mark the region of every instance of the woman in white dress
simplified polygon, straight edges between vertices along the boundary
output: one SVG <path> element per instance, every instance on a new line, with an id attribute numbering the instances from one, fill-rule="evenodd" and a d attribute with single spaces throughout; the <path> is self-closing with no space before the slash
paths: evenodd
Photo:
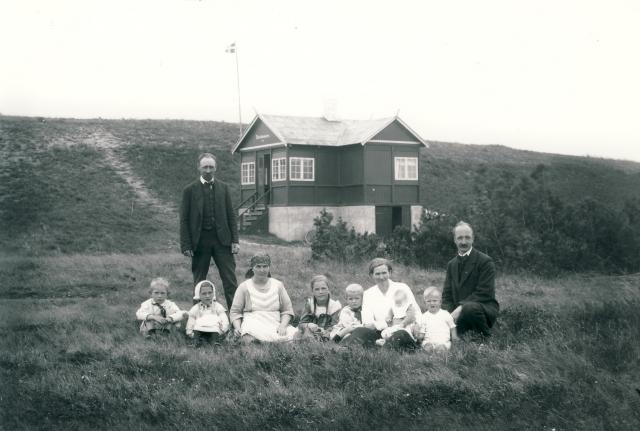
<path id="1" fill-rule="evenodd" d="M 390 326 L 387 317 L 394 306 L 394 295 L 399 291 L 403 291 L 415 312 L 407 313 L 402 323 L 403 328 L 407 326 L 422 312 L 409 286 L 405 284 L 391 280 L 392 267 L 390 262 L 383 258 L 375 258 L 369 264 L 369 275 L 376 284 L 364 291 L 362 306 L 362 328 L 355 329 L 349 338 L 349 343 L 356 343 L 365 346 L 372 346 L 381 336 L 381 332 Z M 395 333 L 386 341 L 385 346 L 398 349 L 413 348 L 417 345 L 408 331 L 400 331 Z"/>
<path id="2" fill-rule="evenodd" d="M 239 285 L 235 293 L 233 302 L 230 311 L 230 318 L 236 335 L 241 337 L 243 342 L 250 343 L 255 341 L 268 342 L 284 342 L 293 340 L 297 330 L 289 324 L 294 314 L 292 304 L 282 282 L 271 277 L 270 270 L 271 259 L 267 253 L 254 255 L 251 259 L 250 268 L 247 274 L 247 279 Z"/>

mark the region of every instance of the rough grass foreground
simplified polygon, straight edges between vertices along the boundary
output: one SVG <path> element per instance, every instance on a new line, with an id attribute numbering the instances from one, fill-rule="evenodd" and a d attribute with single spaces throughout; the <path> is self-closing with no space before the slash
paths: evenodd
<path id="1" fill-rule="evenodd" d="M 340 349 L 335 346 L 309 343 L 192 349 L 180 335 L 154 341 L 140 339 L 132 314 L 146 295 L 146 285 L 152 275 L 167 275 L 174 285 L 172 298 L 187 308 L 190 295 L 186 262 L 178 255 L 161 254 L 148 256 L 122 255 L 5 259 L 0 262 L 1 291 L 0 406 L 0 429 L 15 429 L 337 429 L 638 429 L 640 418 L 639 372 L 640 300 L 638 277 L 570 277 L 549 281 L 532 277 L 500 276 L 497 293 L 503 306 L 500 326 L 488 343 L 462 342 L 446 355 L 402 354 L 380 350 Z M 331 272 L 341 287 L 349 280 L 369 284 L 363 268 L 348 268 L 333 264 L 306 264 L 306 253 L 275 246 L 265 246 L 274 257 L 274 276 L 285 280 L 296 307 L 300 311 L 311 273 Z M 442 284 L 443 273 L 397 267 L 394 278 L 408 282 L 416 292 L 427 284 Z M 247 257 L 246 253 L 239 258 L 239 274 Z"/>

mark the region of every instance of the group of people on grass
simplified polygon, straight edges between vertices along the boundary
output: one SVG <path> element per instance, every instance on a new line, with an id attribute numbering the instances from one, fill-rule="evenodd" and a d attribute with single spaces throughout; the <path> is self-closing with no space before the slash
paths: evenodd
<path id="1" fill-rule="evenodd" d="M 368 274 L 376 284 L 365 290 L 360 284 L 348 284 L 345 289 L 345 307 L 331 295 L 336 293 L 332 282 L 326 275 L 314 275 L 309 282 L 311 296 L 305 299 L 303 311 L 296 317 L 291 300 L 283 283 L 271 275 L 271 260 L 269 255 L 262 253 L 252 256 L 246 280 L 238 286 L 228 311 L 216 298 L 216 288 L 210 280 L 202 280 L 196 284 L 193 297 L 195 304 L 189 311 L 184 311 L 167 298 L 169 283 L 163 278 L 155 278 L 150 285 L 150 298 L 141 304 L 136 317 L 141 321 L 140 332 L 146 336 L 159 332 L 169 332 L 183 327 L 187 336 L 193 339 L 196 346 L 207 344 L 219 344 L 226 338 L 237 339 L 244 343 L 263 342 L 287 342 L 301 339 L 336 342 L 342 345 L 383 346 L 398 349 L 448 350 L 461 333 L 472 330 L 487 337 L 497 317 L 498 305 L 495 299 L 494 268 L 491 259 L 472 248 L 473 234 L 470 226 L 462 221 L 454 229 L 454 238 L 460 254 L 449 262 L 444 289 L 429 285 L 423 291 L 425 309 L 424 314 L 408 284 L 392 281 L 393 265 L 385 258 L 375 258 L 368 264 Z"/>
<path id="2" fill-rule="evenodd" d="M 359 284 L 349 284 L 345 289 L 346 305 L 331 297 L 334 288 L 329 278 L 323 275 L 314 276 L 310 282 L 312 296 L 306 299 L 300 318 L 296 319 L 291 300 L 283 283 L 271 276 L 271 258 L 266 254 L 257 254 L 252 257 L 245 281 L 238 285 L 235 274 L 235 255 L 239 250 L 237 222 L 227 186 L 213 177 L 218 164 L 214 155 L 205 152 L 199 156 L 197 164 L 200 177 L 184 189 L 180 211 L 180 236 L 182 253 L 190 258 L 195 287 L 193 307 L 187 312 L 168 299 L 169 283 L 164 278 L 155 278 L 150 285 L 150 298 L 141 304 L 136 316 L 141 322 L 140 331 L 145 336 L 179 327 L 186 318 L 185 333 L 198 345 L 205 343 L 219 344 L 223 339 L 235 337 L 246 343 L 257 342 L 281 342 L 299 339 L 331 340 L 343 345 L 384 346 L 400 349 L 413 349 L 421 346 L 428 349 L 446 350 L 460 334 L 471 330 L 487 337 L 498 316 L 499 306 L 495 298 L 495 267 L 491 258 L 473 248 L 473 230 L 469 224 L 460 221 L 452 230 L 458 253 L 448 264 L 443 290 L 433 286 L 426 287 L 423 292 L 426 310 L 424 314 L 408 285 L 391 280 L 392 266 L 388 259 L 376 258 L 369 263 L 368 272 L 375 284 L 366 290 Z M 216 287 L 207 277 L 211 258 L 215 262 L 221 278 L 228 310 L 216 299 Z"/>

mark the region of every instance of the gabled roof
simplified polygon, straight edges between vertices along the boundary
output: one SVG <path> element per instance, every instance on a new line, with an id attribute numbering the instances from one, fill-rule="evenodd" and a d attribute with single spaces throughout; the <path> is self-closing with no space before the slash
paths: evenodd
<path id="1" fill-rule="evenodd" d="M 322 117 L 308 117 L 271 115 L 257 114 L 253 121 L 231 151 L 235 152 L 258 120 L 263 122 L 283 144 L 331 146 L 335 147 L 354 144 L 364 144 L 392 123 L 397 120 L 409 133 L 415 137 L 416 142 L 428 147 L 428 144 L 397 116 L 371 120 L 346 120 L 330 121 Z"/>

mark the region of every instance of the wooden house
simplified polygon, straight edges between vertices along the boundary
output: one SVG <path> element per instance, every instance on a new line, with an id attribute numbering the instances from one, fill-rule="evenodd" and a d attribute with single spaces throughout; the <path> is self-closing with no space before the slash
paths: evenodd
<path id="1" fill-rule="evenodd" d="M 241 154 L 241 225 L 245 227 L 253 222 L 262 222 L 269 232 L 285 240 L 301 240 L 313 227 L 313 221 L 323 208 L 341 218 L 358 231 L 389 235 L 397 225 L 411 227 L 418 224 L 422 210 L 419 183 L 419 149 L 427 144 L 398 117 L 369 120 L 328 120 L 322 117 L 301 117 L 266 115 L 257 114 L 231 152 Z"/>

